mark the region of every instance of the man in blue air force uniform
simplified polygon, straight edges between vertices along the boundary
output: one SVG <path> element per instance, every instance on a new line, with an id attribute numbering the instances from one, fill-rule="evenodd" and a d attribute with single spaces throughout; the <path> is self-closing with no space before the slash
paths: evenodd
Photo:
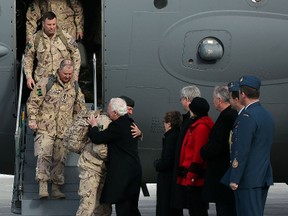
<path id="1" fill-rule="evenodd" d="M 268 192 L 269 186 L 273 184 L 272 168 L 270 161 L 270 153 L 273 141 L 274 131 L 274 121 L 271 115 L 266 109 L 262 107 L 259 101 L 261 81 L 257 78 L 253 76 L 244 76 L 239 79 L 240 91 L 240 101 L 245 107 L 236 120 L 233 129 L 231 156 L 231 163 L 230 167 L 222 179 L 222 183 L 228 185 L 234 192 L 237 212 L 237 216 L 263 216 L 265 204 Z"/>

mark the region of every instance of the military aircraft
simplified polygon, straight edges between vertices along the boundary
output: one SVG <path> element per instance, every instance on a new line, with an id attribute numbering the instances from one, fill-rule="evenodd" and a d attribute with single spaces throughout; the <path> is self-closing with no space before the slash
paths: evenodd
<path id="1" fill-rule="evenodd" d="M 288 89 L 288 79 L 286 53 L 288 49 L 288 1 L 284 0 L 275 1 L 269 0 L 225 0 L 211 1 L 205 0 L 173 1 L 169 0 L 137 1 L 110 0 L 95 1 L 82 0 L 85 16 L 85 36 L 82 42 L 86 48 L 87 59 L 87 65 L 82 68 L 83 73 L 80 77 L 80 84 L 86 96 L 87 101 L 96 103 L 98 107 L 105 109 L 110 98 L 125 94 L 137 101 L 133 117 L 144 134 L 144 139 L 139 145 L 139 152 L 143 168 L 143 182 L 147 183 L 156 181 L 156 173 L 153 167 L 153 162 L 159 155 L 161 151 L 161 139 L 163 132 L 162 120 L 166 111 L 173 110 L 181 110 L 179 99 L 179 91 L 183 86 L 194 84 L 200 88 L 202 94 L 212 105 L 212 93 L 214 86 L 225 84 L 247 74 L 254 75 L 260 78 L 262 82 L 261 93 L 261 103 L 272 113 L 276 123 L 276 129 L 275 140 L 271 155 L 275 181 L 287 183 L 288 175 L 286 169 L 288 165 L 287 155 L 288 149 L 287 141 L 288 101 L 284 94 Z M 30 0 L 16 0 L 12 1 L 0 0 L 0 21 L 1 25 L 0 38 L 0 111 L 1 115 L 0 132 L 0 173 L 19 174 L 19 168 L 14 160 L 21 157 L 15 143 L 16 119 L 21 120 L 19 113 L 19 94 L 21 99 L 20 105 L 24 106 L 29 92 L 26 88 L 24 77 L 23 96 L 19 93 L 20 85 L 21 58 L 25 47 L 25 14 Z M 97 75 L 93 78 L 93 53 L 97 56 Z M 211 108 L 210 114 L 215 120 L 218 115 L 216 111 Z M 93 90 L 93 79 L 97 81 L 97 88 Z M 26 120 L 23 114 L 22 124 Z"/>

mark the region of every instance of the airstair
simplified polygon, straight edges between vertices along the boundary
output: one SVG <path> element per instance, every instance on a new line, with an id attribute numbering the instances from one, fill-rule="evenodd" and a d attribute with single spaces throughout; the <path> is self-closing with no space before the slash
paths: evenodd
<path id="1" fill-rule="evenodd" d="M 77 193 L 79 185 L 79 180 L 77 166 L 78 155 L 74 153 L 70 153 L 65 167 L 65 183 L 61 190 L 66 194 L 66 199 L 54 199 L 50 198 L 46 199 L 38 199 L 38 184 L 35 180 L 36 157 L 34 155 L 34 136 L 32 131 L 28 128 L 26 119 L 23 128 L 23 132 L 25 132 L 23 136 L 24 145 L 25 145 L 22 149 L 21 154 L 23 155 L 20 167 L 22 167 L 17 175 L 22 175 L 21 177 L 22 181 L 18 181 L 18 186 L 16 186 L 14 180 L 14 188 L 21 188 L 21 191 L 17 191 L 18 195 L 21 192 L 20 200 L 13 200 L 20 204 L 20 209 L 15 205 L 11 205 L 15 207 L 12 212 L 27 216 L 45 216 L 47 215 L 52 216 L 57 215 L 66 216 L 75 215 L 79 205 L 79 197 Z M 51 192 L 51 185 L 49 185 L 49 192 Z"/>
<path id="2" fill-rule="evenodd" d="M 66 199 L 53 199 L 49 197 L 48 199 L 39 199 L 38 194 L 39 188 L 38 184 L 35 180 L 36 158 L 34 155 L 34 133 L 28 126 L 28 122 L 26 116 L 25 105 L 21 105 L 23 78 L 23 65 L 21 63 L 21 69 L 19 93 L 16 128 L 15 135 L 15 163 L 14 180 L 12 201 L 11 208 L 11 212 L 27 216 L 69 216 L 75 215 L 79 205 L 79 198 L 78 194 L 79 182 L 77 163 L 79 155 L 75 153 L 69 153 L 65 166 L 65 184 L 61 187 L 61 191 L 66 194 Z M 94 95 L 97 95 L 96 90 L 96 55 L 94 54 L 93 62 L 94 70 Z M 51 194 L 51 183 L 48 187 L 49 194 Z M 87 107 L 91 106 L 93 104 L 87 104 Z M 93 108 L 98 106 L 94 103 Z M 97 97 L 93 99 L 97 102 Z"/>

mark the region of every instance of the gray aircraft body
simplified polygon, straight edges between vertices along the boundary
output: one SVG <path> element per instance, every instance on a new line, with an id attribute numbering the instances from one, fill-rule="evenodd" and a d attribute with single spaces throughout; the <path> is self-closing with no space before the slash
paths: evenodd
<path id="1" fill-rule="evenodd" d="M 288 164 L 287 156 L 288 148 L 287 138 L 288 106 L 288 100 L 284 95 L 288 90 L 288 62 L 286 58 L 288 31 L 288 0 L 275 1 L 271 0 L 227 0 L 209 1 L 181 0 L 177 1 L 165 0 L 143 1 L 104 0 L 100 1 L 82 0 L 85 17 L 85 36 L 82 42 L 86 48 L 87 56 L 87 65 L 81 69 L 80 84 L 88 101 L 93 102 L 92 91 L 93 52 L 97 57 L 97 105 L 105 110 L 111 97 L 126 95 L 134 99 L 136 103 L 133 118 L 144 133 L 144 139 L 139 144 L 139 152 L 143 169 L 143 182 L 156 182 L 156 174 L 153 167 L 153 161 L 160 156 L 162 137 L 164 130 L 162 123 L 165 112 L 172 110 L 182 110 L 179 100 L 179 90 L 184 86 L 193 84 L 199 87 L 203 96 L 212 104 L 212 94 L 214 86 L 225 84 L 238 79 L 243 75 L 254 75 L 260 78 L 262 82 L 261 91 L 261 103 L 272 113 L 276 123 L 276 133 L 271 156 L 275 182 L 287 182 L 288 178 L 287 168 Z M 19 159 L 19 150 L 17 144 L 15 149 L 15 136 L 21 62 L 21 58 L 25 47 L 25 14 L 30 0 L 0 0 L 0 22 L 1 26 L 0 37 L 0 111 L 1 115 L 0 132 L 0 173 L 19 174 L 19 168 L 15 161 L 15 155 Z M 25 87 L 25 77 L 21 104 L 24 105 L 29 92 Z M 215 120 L 218 113 L 212 108 L 210 114 Z M 27 131 L 24 126 L 23 133 Z"/>

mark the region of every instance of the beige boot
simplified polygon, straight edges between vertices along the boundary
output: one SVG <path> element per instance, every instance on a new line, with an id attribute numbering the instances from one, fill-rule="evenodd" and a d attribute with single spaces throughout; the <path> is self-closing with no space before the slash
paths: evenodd
<path id="1" fill-rule="evenodd" d="M 52 184 L 52 190 L 51 197 L 55 199 L 65 199 L 65 194 L 60 191 L 60 185 Z"/>
<path id="2" fill-rule="evenodd" d="M 46 181 L 39 181 L 39 199 L 47 198 L 49 196 L 48 192 L 48 188 L 47 183 Z"/>

